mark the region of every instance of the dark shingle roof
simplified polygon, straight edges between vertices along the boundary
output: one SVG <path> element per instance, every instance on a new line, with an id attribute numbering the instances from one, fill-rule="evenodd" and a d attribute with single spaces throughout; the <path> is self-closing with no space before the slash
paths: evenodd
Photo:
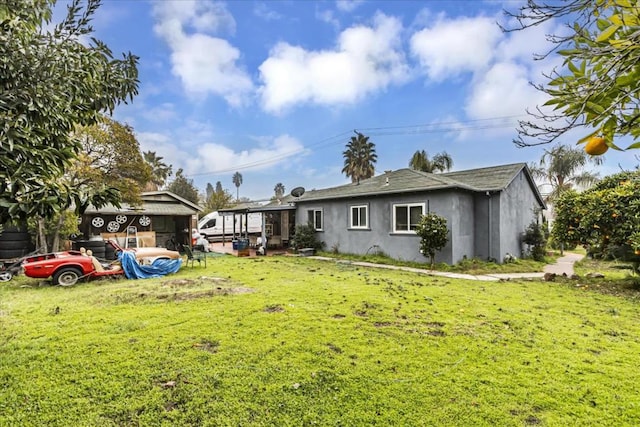
<path id="1" fill-rule="evenodd" d="M 173 193 L 166 191 L 158 191 L 154 192 L 141 193 L 142 206 L 129 206 L 124 203 L 120 209 L 110 204 L 97 210 L 94 206 L 89 206 L 85 213 L 88 214 L 102 214 L 106 215 L 111 214 L 143 215 L 141 214 L 152 215 L 183 216 L 190 216 L 204 209 L 200 206 L 185 199 Z"/>
<path id="2" fill-rule="evenodd" d="M 491 167 L 454 172 L 435 174 L 422 172 L 406 168 L 385 173 L 362 181 L 358 184 L 353 183 L 325 189 L 313 190 L 307 192 L 297 200 L 301 201 L 308 201 L 360 197 L 379 195 L 417 192 L 450 189 L 462 189 L 476 192 L 493 191 L 499 191 L 505 189 L 520 171 L 527 168 L 525 163 L 518 163 Z M 537 192 L 535 185 L 531 179 L 532 187 Z"/>

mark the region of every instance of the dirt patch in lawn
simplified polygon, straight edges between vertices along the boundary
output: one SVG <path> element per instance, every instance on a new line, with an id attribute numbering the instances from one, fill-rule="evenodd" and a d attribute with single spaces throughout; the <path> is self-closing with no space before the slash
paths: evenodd
<path id="1" fill-rule="evenodd" d="M 171 290 L 170 292 L 162 292 L 146 294 L 141 294 L 140 297 L 149 297 L 163 300 L 178 301 L 191 300 L 201 298 L 218 296 L 235 295 L 253 293 L 254 289 L 239 285 L 228 279 L 216 277 L 208 277 L 204 276 L 196 279 L 174 279 L 164 282 L 162 288 L 166 290 L 167 288 Z"/>

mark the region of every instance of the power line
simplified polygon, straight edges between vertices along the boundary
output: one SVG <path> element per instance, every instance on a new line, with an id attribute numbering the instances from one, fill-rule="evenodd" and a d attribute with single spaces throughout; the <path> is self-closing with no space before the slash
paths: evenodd
<path id="1" fill-rule="evenodd" d="M 504 122 L 505 120 L 524 116 L 522 115 L 511 115 L 480 119 L 461 121 L 455 121 L 414 125 L 361 128 L 358 132 L 365 133 L 369 136 L 383 136 L 440 133 L 459 131 L 471 131 L 504 128 L 513 127 L 513 124 Z M 341 139 L 335 142 L 334 140 L 352 134 L 353 131 L 349 130 L 320 140 L 300 149 L 294 150 L 261 160 L 243 164 L 231 168 L 202 172 L 186 175 L 190 177 L 210 175 L 216 175 L 268 165 L 315 148 L 332 145 L 341 142 L 345 142 Z M 503 121 L 503 123 L 490 123 L 499 120 Z"/>

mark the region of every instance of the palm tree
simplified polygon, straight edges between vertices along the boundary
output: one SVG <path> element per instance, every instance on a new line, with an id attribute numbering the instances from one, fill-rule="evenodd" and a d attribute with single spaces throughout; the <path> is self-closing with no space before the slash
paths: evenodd
<path id="1" fill-rule="evenodd" d="M 450 155 L 444 151 L 435 155 L 431 160 L 425 150 L 419 150 L 414 153 L 408 165 L 413 169 L 429 173 L 449 171 L 453 165 L 453 161 Z"/>
<path id="2" fill-rule="evenodd" d="M 577 186 L 580 187 L 590 186 L 599 180 L 598 174 L 582 169 L 590 162 L 596 165 L 602 164 L 602 156 L 589 156 L 581 149 L 558 144 L 550 150 L 546 150 L 537 166 L 536 164 L 529 165 L 533 176 L 551 187 L 551 190 L 546 197 L 546 201 L 552 201 L 564 192 Z"/>
<path id="3" fill-rule="evenodd" d="M 274 188 L 275 195 L 277 199 L 281 199 L 285 192 L 285 186 L 281 183 L 277 183 L 275 187 Z"/>
<path id="4" fill-rule="evenodd" d="M 233 175 L 232 180 L 233 184 L 236 186 L 237 190 L 237 201 L 239 201 L 239 188 L 243 182 L 243 180 L 242 175 L 238 172 L 237 172 Z"/>
<path id="5" fill-rule="evenodd" d="M 342 172 L 352 179 L 352 183 L 359 183 L 361 179 L 369 178 L 373 176 L 375 171 L 374 166 L 377 160 L 377 155 L 375 151 L 375 144 L 370 142 L 368 137 L 356 131 L 356 136 L 352 137 L 349 143 L 347 144 L 346 149 L 343 153 L 344 161 L 344 165 Z"/>
<path id="6" fill-rule="evenodd" d="M 155 152 L 149 151 L 143 153 L 143 157 L 145 162 L 151 167 L 152 172 L 152 176 L 151 181 L 148 185 L 148 188 L 155 190 L 157 190 L 165 185 L 166 180 L 171 176 L 172 172 L 172 165 L 167 165 L 162 161 L 164 157 L 157 156 Z"/>

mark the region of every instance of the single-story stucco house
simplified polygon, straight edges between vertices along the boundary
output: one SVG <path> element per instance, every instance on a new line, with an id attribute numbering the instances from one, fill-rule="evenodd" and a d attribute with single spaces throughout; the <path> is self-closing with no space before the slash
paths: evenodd
<path id="1" fill-rule="evenodd" d="M 308 191 L 295 199 L 295 224 L 313 223 L 318 239 L 324 242 L 327 250 L 358 254 L 382 252 L 391 257 L 402 260 L 424 262 L 429 260 L 419 252 L 419 239 L 414 230 L 421 216 L 429 211 L 445 218 L 450 232 L 448 244 L 436 255 L 436 262 L 455 263 L 465 258 L 491 259 L 501 262 L 507 254 L 521 256 L 523 248 L 522 236 L 528 225 L 537 220 L 540 210 L 546 207 L 526 164 L 519 163 L 453 172 L 432 174 L 409 169 L 392 171 L 355 183 L 329 188 Z"/>

